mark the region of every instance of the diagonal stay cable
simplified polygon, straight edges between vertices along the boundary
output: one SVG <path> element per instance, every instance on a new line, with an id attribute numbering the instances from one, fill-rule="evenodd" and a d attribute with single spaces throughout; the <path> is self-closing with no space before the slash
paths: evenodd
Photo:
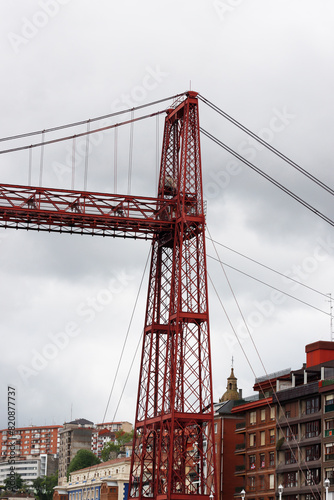
<path id="1" fill-rule="evenodd" d="M 113 383 L 110 391 L 102 423 L 104 422 L 110 403 L 111 397 L 113 393 L 120 367 L 123 357 L 125 350 L 125 348 L 134 316 L 135 311 L 138 303 L 139 298 L 143 283 L 144 277 L 145 276 L 151 252 L 151 249 L 147 258 L 137 294 L 131 315 L 127 331 L 120 356 L 116 370 Z M 138 345 L 134 356 L 135 357 L 138 350 Z M 133 360 L 130 369 L 131 370 L 134 360 Z M 126 381 L 128 379 L 130 372 L 128 374 Z M 124 391 L 124 387 L 122 393 L 122 395 Z M 118 404 L 119 406 L 120 400 Z"/>
<path id="2" fill-rule="evenodd" d="M 269 284 L 249 274 L 222 261 L 219 256 L 216 258 L 208 254 L 206 254 L 207 257 L 218 262 L 222 265 L 240 273 L 260 283 L 293 299 L 299 301 L 299 302 L 327 315 L 330 316 L 331 314 L 326 312 L 319 308 L 300 299 Z"/>
<path id="3" fill-rule="evenodd" d="M 288 275 L 276 270 L 271 267 L 260 262 L 240 252 L 217 241 L 213 240 L 211 240 L 211 238 L 207 236 L 206 239 L 211 241 L 217 245 L 229 250 L 238 255 L 250 261 L 259 265 L 264 268 L 269 270 L 277 274 L 285 279 L 289 280 L 314 292 L 328 299 L 328 294 L 325 294 L 316 289 L 305 284 L 289 276 Z"/>
<path id="4" fill-rule="evenodd" d="M 202 96 L 198 94 L 198 98 L 226 119 L 245 132 L 258 142 L 282 159 L 291 166 L 296 169 L 301 173 L 321 187 L 333 195 L 334 194 L 334 190 L 321 181 L 303 168 L 285 155 L 272 146 L 239 122 L 218 107 L 214 104 Z"/>
<path id="5" fill-rule="evenodd" d="M 277 187 L 297 201 L 301 204 L 306 208 L 321 218 L 329 224 L 334 227 L 334 221 L 318 210 L 294 193 L 264 172 L 239 154 L 224 143 L 201 127 L 200 126 L 200 131 L 207 137 L 231 154 L 239 160 L 268 180 Z"/>

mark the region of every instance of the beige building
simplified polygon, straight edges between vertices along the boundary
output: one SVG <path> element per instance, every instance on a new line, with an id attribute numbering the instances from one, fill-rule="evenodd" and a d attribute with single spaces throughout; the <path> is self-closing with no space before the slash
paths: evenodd
<path id="1" fill-rule="evenodd" d="M 128 490 L 131 458 L 122 458 L 108 461 L 97 465 L 88 467 L 71 473 L 69 477 L 69 482 L 65 481 L 62 485 L 55 488 L 54 500 L 126 500 L 128 495 Z"/>

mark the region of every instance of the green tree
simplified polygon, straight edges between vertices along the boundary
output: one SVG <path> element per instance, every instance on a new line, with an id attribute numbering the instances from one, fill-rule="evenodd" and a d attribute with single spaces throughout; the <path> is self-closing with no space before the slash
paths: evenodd
<path id="1" fill-rule="evenodd" d="M 120 446 L 111 441 L 107 443 L 106 443 L 101 452 L 101 458 L 103 462 L 116 458 L 120 451 Z"/>
<path id="2" fill-rule="evenodd" d="M 8 476 L 4 481 L 5 489 L 9 491 L 15 491 L 23 489 L 24 483 L 20 475 L 16 473 L 13 474 L 15 475 Z"/>
<path id="3" fill-rule="evenodd" d="M 116 433 L 116 439 L 114 442 L 110 441 L 104 447 L 101 452 L 101 457 L 103 462 L 107 461 L 111 459 L 116 458 L 126 443 L 132 442 L 134 433 L 134 431 L 129 432 L 125 432 L 121 430 Z"/>
<path id="4" fill-rule="evenodd" d="M 58 471 L 57 473 L 49 476 L 41 477 L 36 478 L 33 482 L 33 489 L 34 487 L 36 497 L 40 500 L 52 500 L 54 491 L 54 487 L 58 484 Z"/>
<path id="5" fill-rule="evenodd" d="M 90 466 L 99 464 L 101 462 L 99 458 L 91 451 L 86 449 L 80 449 L 70 463 L 69 467 L 68 468 L 67 477 L 69 477 L 69 474 L 77 470 L 79 470 Z"/>
<path id="6" fill-rule="evenodd" d="M 116 440 L 118 444 L 119 444 L 121 448 L 126 444 L 133 441 L 134 431 L 133 429 L 131 432 L 118 431 L 116 434 Z"/>

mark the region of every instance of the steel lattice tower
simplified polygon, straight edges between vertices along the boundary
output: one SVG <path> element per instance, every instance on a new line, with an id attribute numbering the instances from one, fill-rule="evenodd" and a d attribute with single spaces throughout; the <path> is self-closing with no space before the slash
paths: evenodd
<path id="1" fill-rule="evenodd" d="M 155 234 L 152 243 L 152 252 L 138 394 L 130 484 L 130 498 L 206 499 L 215 492 L 214 464 L 212 382 L 208 311 L 205 241 L 205 217 L 203 203 L 198 103 L 195 92 L 189 92 L 187 99 L 166 114 L 158 193 L 158 205 L 169 203 L 161 217 L 172 222 L 173 230 Z"/>

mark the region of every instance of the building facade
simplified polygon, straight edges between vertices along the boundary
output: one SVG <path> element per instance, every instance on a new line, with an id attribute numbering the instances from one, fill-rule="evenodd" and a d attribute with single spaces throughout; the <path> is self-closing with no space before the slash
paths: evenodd
<path id="1" fill-rule="evenodd" d="M 8 462 L 0 462 L 0 485 L 4 485 L 4 481 L 9 477 L 13 466 L 14 466 L 14 471 L 21 476 L 22 480 L 26 482 L 27 485 L 32 485 L 32 482 L 39 477 L 48 476 L 57 472 L 58 466 L 58 459 L 53 455 L 42 454 L 38 457 L 29 456 L 23 459 L 16 460 L 14 465 Z"/>
<path id="2" fill-rule="evenodd" d="M 243 487 L 247 494 L 247 498 L 254 500 L 274 500 L 275 496 L 275 462 L 276 440 L 276 410 L 272 403 L 272 396 L 263 398 L 257 398 L 252 401 L 243 401 L 232 409 L 232 414 L 244 416 L 242 421 L 236 425 L 236 436 L 242 436 L 241 444 L 236 445 L 235 453 L 242 459 L 242 463 L 236 466 L 235 475 L 242 479 Z"/>
<path id="3" fill-rule="evenodd" d="M 16 459 L 24 458 L 28 456 L 38 456 L 42 454 L 46 454 L 57 455 L 59 451 L 59 430 L 63 427 L 59 425 L 53 426 L 45 426 L 37 427 L 35 426 L 16 428 L 14 434 L 7 429 L 0 430 L 1 454 L 1 461 L 7 461 L 10 456 L 10 451 L 14 450 Z"/>
<path id="4" fill-rule="evenodd" d="M 94 423 L 84 419 L 77 419 L 75 420 L 64 424 L 63 428 L 59 431 L 60 440 L 59 451 L 59 466 L 58 477 L 59 475 L 58 483 L 61 484 L 66 483 L 66 477 L 69 464 L 79 450 L 84 449 L 91 450 L 92 435 L 94 430 Z"/>
<path id="5" fill-rule="evenodd" d="M 127 500 L 128 492 L 131 458 L 124 458 L 112 460 L 93 466 L 73 472 L 69 477 L 69 481 L 56 487 L 53 500 Z"/>
<path id="6" fill-rule="evenodd" d="M 283 497 L 287 500 L 319 500 L 325 497 L 324 481 L 327 477 L 330 482 L 328 494 L 328 500 L 334 499 L 334 483 L 333 479 L 334 459 L 334 343 L 330 342 L 320 341 L 306 346 L 306 362 L 300 370 L 291 371 L 289 379 L 290 387 L 277 392 L 273 398 L 276 403 L 278 415 L 277 426 L 277 483 L 283 485 Z"/>

